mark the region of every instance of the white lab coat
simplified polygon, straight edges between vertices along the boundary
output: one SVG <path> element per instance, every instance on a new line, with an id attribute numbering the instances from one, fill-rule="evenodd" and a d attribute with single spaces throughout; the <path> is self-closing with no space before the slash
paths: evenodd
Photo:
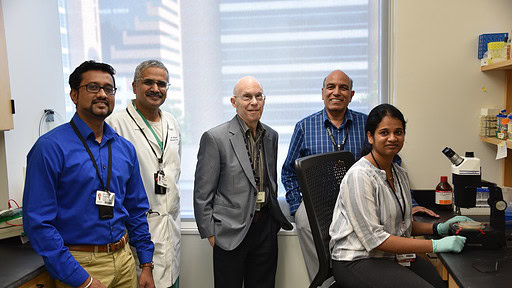
<path id="1" fill-rule="evenodd" d="M 141 174 L 151 210 L 158 213 L 150 213 L 148 217 L 149 229 L 155 248 L 153 259 L 154 265 L 153 275 L 156 287 L 169 287 L 175 282 L 179 275 L 180 247 L 180 195 L 178 183 L 180 175 L 181 141 L 180 129 L 175 118 L 169 113 L 161 110 L 161 118 L 163 122 L 163 137 L 162 141 L 164 144 L 167 130 L 169 134 L 163 160 L 164 171 L 169 187 L 165 195 L 155 194 L 153 174 L 158 171 L 158 161 L 140 130 L 124 108 L 122 111 L 113 114 L 105 120 L 121 136 L 127 139 L 135 146 L 139 162 Z M 161 157 L 161 151 L 152 133 L 134 107 L 136 101 L 132 100 L 128 106 L 128 110 L 146 135 L 157 155 Z M 135 256 L 138 275 L 140 273 L 138 258 Z"/>

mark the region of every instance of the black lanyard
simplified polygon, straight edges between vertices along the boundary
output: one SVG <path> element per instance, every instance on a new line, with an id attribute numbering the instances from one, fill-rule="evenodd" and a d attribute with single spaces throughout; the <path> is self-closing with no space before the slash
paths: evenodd
<path id="1" fill-rule="evenodd" d="M 389 186 L 392 190 L 396 200 L 398 202 L 402 216 L 402 222 L 404 221 L 405 217 L 405 198 L 403 192 L 403 191 L 401 188 L 400 181 L 398 175 L 395 170 L 393 166 L 391 163 L 392 173 L 395 173 L 397 180 L 400 193 L 404 202 L 404 208 L 398 198 L 395 190 L 391 184 L 386 177 L 386 181 Z M 371 155 L 376 164 L 379 169 L 383 170 L 378 163 L 375 157 L 374 156 L 372 151 L 371 150 Z"/>
<path id="2" fill-rule="evenodd" d="M 330 137 L 330 139 L 334 147 L 335 151 L 340 151 L 344 150 L 344 147 L 347 136 L 348 138 L 349 128 L 348 124 L 347 122 L 345 130 L 346 132 L 342 141 L 341 145 L 339 145 L 337 144 L 330 127 L 329 122 L 330 121 L 325 121 L 325 127 Z"/>
<path id="3" fill-rule="evenodd" d="M 254 146 L 251 145 L 254 152 L 255 147 L 257 151 L 255 159 L 250 155 L 253 155 L 254 153 L 250 153 L 250 150 L 248 141 L 250 141 L 247 137 L 253 137 L 250 135 L 244 134 L 244 140 L 246 148 L 255 180 L 258 187 L 259 191 L 263 191 L 264 187 L 264 172 L 263 161 L 260 160 L 263 159 L 263 141 L 264 133 L 262 133 L 259 138 L 254 141 Z M 256 165 L 258 165 L 258 171 L 259 175 L 257 177 L 256 170 Z M 249 134 L 251 133 L 249 129 Z"/>
<path id="4" fill-rule="evenodd" d="M 95 160 L 91 151 L 88 146 L 83 137 L 80 133 L 75 123 L 71 119 L 70 123 L 76 135 L 78 136 L 89 155 L 90 158 L 96 170 L 96 173 L 100 181 L 103 191 L 109 192 L 109 186 L 111 178 L 112 170 L 112 158 L 111 141 L 108 141 L 108 166 L 107 183 L 106 187 L 101 176 L 99 170 L 98 166 Z"/>
<path id="5" fill-rule="evenodd" d="M 167 128 L 167 132 L 164 145 L 162 151 L 161 157 L 158 157 L 157 153 L 156 152 L 152 146 L 149 140 L 143 130 L 131 114 L 128 109 L 127 107 L 126 110 L 126 111 L 131 118 L 140 130 L 146 140 L 152 151 L 155 156 L 160 164 L 163 163 L 164 152 L 168 141 L 169 132 Z"/>

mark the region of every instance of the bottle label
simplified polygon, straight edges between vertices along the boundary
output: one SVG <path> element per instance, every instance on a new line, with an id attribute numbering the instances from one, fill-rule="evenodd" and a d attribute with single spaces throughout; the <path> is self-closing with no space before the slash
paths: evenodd
<path id="1" fill-rule="evenodd" d="M 453 193 L 452 191 L 448 191 L 436 190 L 435 195 L 435 204 L 442 205 L 451 205 L 452 203 L 452 197 Z"/>

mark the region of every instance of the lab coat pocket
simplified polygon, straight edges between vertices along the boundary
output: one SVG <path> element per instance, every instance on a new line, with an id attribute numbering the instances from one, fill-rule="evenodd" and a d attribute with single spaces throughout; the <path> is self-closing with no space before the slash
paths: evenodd
<path id="1" fill-rule="evenodd" d="M 150 235 L 151 233 L 151 238 L 155 245 L 158 243 L 164 243 L 168 241 L 169 234 L 165 232 L 168 232 L 168 224 L 165 217 L 163 215 L 156 213 L 151 213 L 150 215 L 149 213 L 147 220 L 148 220 Z"/>

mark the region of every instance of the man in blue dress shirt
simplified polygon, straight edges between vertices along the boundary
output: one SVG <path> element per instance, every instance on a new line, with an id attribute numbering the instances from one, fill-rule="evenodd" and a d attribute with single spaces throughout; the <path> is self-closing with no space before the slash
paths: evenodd
<path id="1" fill-rule="evenodd" d="M 310 280 L 313 280 L 319 268 L 318 260 L 311 231 L 299 186 L 297 175 L 295 169 L 295 160 L 302 157 L 341 150 L 351 151 L 357 161 L 361 156 L 361 150 L 368 142 L 365 130 L 367 115 L 347 108 L 355 93 L 352 79 L 342 71 L 334 70 L 324 79 L 322 91 L 322 99 L 324 103 L 324 109 L 306 117 L 296 124 L 291 140 L 287 157 L 283 165 L 281 174 L 282 182 L 286 190 L 286 199 L 289 205 L 291 215 L 295 217 L 295 222 L 298 236 Z M 439 217 L 434 212 L 423 207 L 419 206 L 413 208 L 413 213 L 422 212 Z M 330 287 L 327 280 L 323 287 Z"/>
<path id="2" fill-rule="evenodd" d="M 116 133 L 104 120 L 113 111 L 115 100 L 115 70 L 108 64 L 86 61 L 76 68 L 69 78 L 71 100 L 76 104 L 76 112 L 71 121 L 56 128 L 39 138 L 28 154 L 25 186 L 23 200 L 23 225 L 34 249 L 42 257 L 51 276 L 57 280 L 57 287 L 131 287 L 154 287 L 152 272 L 152 261 L 154 246 L 151 240 L 146 217 L 149 206 L 139 170 L 139 165 L 133 145 Z M 127 242 L 136 248 L 142 269 L 138 284 L 134 260 Z"/>

